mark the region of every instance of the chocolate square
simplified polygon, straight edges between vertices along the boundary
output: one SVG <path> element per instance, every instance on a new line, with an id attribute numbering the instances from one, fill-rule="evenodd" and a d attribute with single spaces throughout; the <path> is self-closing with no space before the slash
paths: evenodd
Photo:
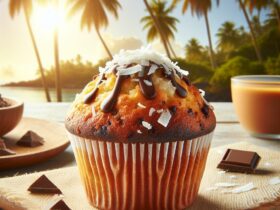
<path id="1" fill-rule="evenodd" d="M 254 173 L 257 166 L 261 158 L 256 152 L 239 150 L 232 149 L 228 149 L 223 157 L 223 158 L 219 164 L 218 164 L 217 168 L 223 169 L 228 171 L 237 172 L 250 173 Z"/>
<path id="2" fill-rule="evenodd" d="M 5 143 L 3 139 L 0 139 L 0 156 L 14 155 L 17 153 L 7 148 Z"/>
<path id="3" fill-rule="evenodd" d="M 25 133 L 17 143 L 17 145 L 25 147 L 35 147 L 40 146 L 44 144 L 44 142 L 43 138 L 34 132 L 33 131 L 29 131 Z"/>
<path id="4" fill-rule="evenodd" d="M 71 210 L 66 204 L 63 200 L 59 200 L 59 201 L 55 203 L 51 208 L 50 206 L 50 210 Z"/>
<path id="5" fill-rule="evenodd" d="M 44 175 L 43 175 L 37 179 L 28 189 L 31 193 L 44 194 L 62 194 L 62 193 L 58 187 L 54 184 Z"/>

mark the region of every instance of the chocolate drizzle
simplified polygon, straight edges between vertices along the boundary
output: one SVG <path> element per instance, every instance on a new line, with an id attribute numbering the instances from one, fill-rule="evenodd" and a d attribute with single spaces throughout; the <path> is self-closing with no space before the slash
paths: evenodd
<path id="1" fill-rule="evenodd" d="M 166 77 L 170 79 L 172 84 L 176 89 L 176 93 L 181 97 L 183 98 L 187 96 L 187 92 L 184 87 L 183 87 L 176 81 L 174 72 L 172 70 L 171 74 L 166 74 Z"/>
<path id="2" fill-rule="evenodd" d="M 143 76 L 139 77 L 139 83 L 140 89 L 143 95 L 148 99 L 152 99 L 156 97 L 156 94 L 153 82 L 152 81 L 151 75 L 147 75 L 147 72 L 149 71 L 145 71 Z M 150 85 L 148 85 L 144 82 L 146 81 L 150 83 L 152 84 Z"/>
<path id="3" fill-rule="evenodd" d="M 114 107 L 117 101 L 117 98 L 121 89 L 121 85 L 124 80 L 129 77 L 126 75 L 118 75 L 113 89 L 109 95 L 109 96 L 106 97 L 102 103 L 101 106 L 102 111 L 106 112 L 110 112 Z"/>
<path id="4" fill-rule="evenodd" d="M 110 112 L 113 110 L 118 98 L 118 96 L 121 90 L 121 86 L 123 81 L 128 78 L 129 78 L 129 75 L 118 75 L 118 73 L 116 69 L 117 65 L 116 67 L 115 65 L 111 72 L 116 75 L 117 75 L 117 78 L 114 86 L 112 91 L 111 92 L 104 100 L 101 104 L 101 110 L 104 112 Z M 155 98 L 156 97 L 156 93 L 153 81 L 152 80 L 152 75 L 148 75 L 149 70 L 150 66 L 144 66 L 145 69 L 139 72 L 138 77 L 139 82 L 138 83 L 141 91 L 145 98 L 149 99 L 150 100 Z M 172 69 L 172 71 L 165 70 L 167 69 L 162 68 L 162 66 L 158 66 L 159 70 L 160 69 L 164 72 L 164 76 L 170 80 L 172 84 L 175 88 L 178 95 L 183 98 L 187 96 L 187 90 L 177 82 L 175 77 L 175 73 Z M 105 77 L 104 73 L 102 73 L 97 83 L 96 82 L 96 87 L 88 94 L 86 96 L 84 100 L 84 103 L 89 104 L 94 100 L 97 94 L 99 88 L 97 87 L 101 84 Z M 183 76 L 182 79 L 187 83 L 185 84 L 189 85 L 189 81 L 188 81 L 187 77 Z M 178 75 L 180 76 L 181 75 L 178 71 Z"/>
<path id="5" fill-rule="evenodd" d="M 85 105 L 86 104 L 90 104 L 95 98 L 99 88 L 98 86 L 101 84 L 103 79 L 105 79 L 105 76 L 103 72 L 100 76 L 99 80 L 98 80 L 96 85 L 94 89 L 91 92 L 87 94 L 84 100 Z"/>

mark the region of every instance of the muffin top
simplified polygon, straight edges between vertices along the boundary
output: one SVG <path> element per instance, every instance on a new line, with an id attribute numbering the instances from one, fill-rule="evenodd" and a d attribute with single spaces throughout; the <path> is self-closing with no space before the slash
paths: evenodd
<path id="1" fill-rule="evenodd" d="M 88 83 L 81 93 L 77 95 L 67 115 L 65 124 L 68 131 L 73 134 L 85 138 L 103 141 L 124 142 L 168 142 L 191 139 L 210 133 L 215 128 L 216 122 L 212 108 L 203 97 L 204 91 L 198 89 L 189 82 L 188 77 L 188 72 L 182 69 L 165 56 L 155 52 L 146 47 L 136 50 L 122 51 L 114 57 L 112 61 L 107 62 L 105 68 L 99 68 L 100 73 L 94 77 L 92 81 Z"/>

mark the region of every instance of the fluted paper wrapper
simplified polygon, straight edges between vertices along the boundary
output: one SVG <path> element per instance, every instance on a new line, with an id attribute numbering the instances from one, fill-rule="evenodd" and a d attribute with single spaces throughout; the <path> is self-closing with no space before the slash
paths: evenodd
<path id="1" fill-rule="evenodd" d="M 79 137 L 72 134 L 68 133 L 72 145 L 82 181 L 88 198 L 92 206 L 101 209 L 113 210 L 158 209 L 183 209 L 192 204 L 198 193 L 200 182 L 203 174 L 212 137 L 212 133 L 190 140 L 161 143 L 122 143 L 99 141 Z"/>

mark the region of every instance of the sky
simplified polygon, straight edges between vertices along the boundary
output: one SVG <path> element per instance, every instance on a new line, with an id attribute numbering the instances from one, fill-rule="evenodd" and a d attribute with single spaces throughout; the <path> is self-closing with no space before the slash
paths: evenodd
<path id="1" fill-rule="evenodd" d="M 33 48 L 26 25 L 23 12 L 11 19 L 9 13 L 8 8 L 9 0 L 0 0 L 0 84 L 12 81 L 26 80 L 35 78 L 37 73 L 37 64 Z M 146 37 L 147 32 L 143 28 L 140 19 L 147 14 L 143 1 L 139 0 L 118 0 L 123 7 L 119 12 L 119 20 L 109 16 L 110 23 L 108 28 L 101 31 L 111 51 L 115 54 L 121 49 L 135 49 L 147 44 Z M 59 39 L 60 59 L 65 60 L 75 58 L 79 53 L 84 60 L 88 60 L 94 63 L 106 55 L 104 50 L 94 30 L 89 32 L 85 29 L 81 31 L 79 22 L 81 13 L 79 13 L 70 19 L 63 18 L 67 12 L 67 8 L 60 9 Z M 177 26 L 177 31 L 175 35 L 175 39 L 172 43 L 178 55 L 184 56 L 184 47 L 190 38 L 197 38 L 202 45 L 207 45 L 208 42 L 204 18 L 194 17 L 188 9 L 185 15 L 181 13 L 182 3 L 179 3 L 172 15 L 179 19 Z M 51 8 L 39 7 L 35 7 L 31 22 L 42 59 L 44 68 L 48 68 L 53 65 L 54 61 L 53 50 L 53 38 L 52 21 L 50 17 Z M 216 33 L 221 24 L 226 21 L 233 21 L 237 27 L 242 26 L 248 28 L 243 14 L 240 10 L 236 0 L 222 0 L 218 8 L 217 7 L 214 0 L 212 9 L 209 13 L 209 20 L 211 29 L 212 41 L 215 47 L 217 40 Z M 164 52 L 160 42 L 157 40 L 152 43 L 153 48 L 159 51 Z M 263 10 L 261 14 L 261 22 L 265 19 L 267 11 Z M 65 0 L 60 0 L 61 5 L 65 5 Z"/>

